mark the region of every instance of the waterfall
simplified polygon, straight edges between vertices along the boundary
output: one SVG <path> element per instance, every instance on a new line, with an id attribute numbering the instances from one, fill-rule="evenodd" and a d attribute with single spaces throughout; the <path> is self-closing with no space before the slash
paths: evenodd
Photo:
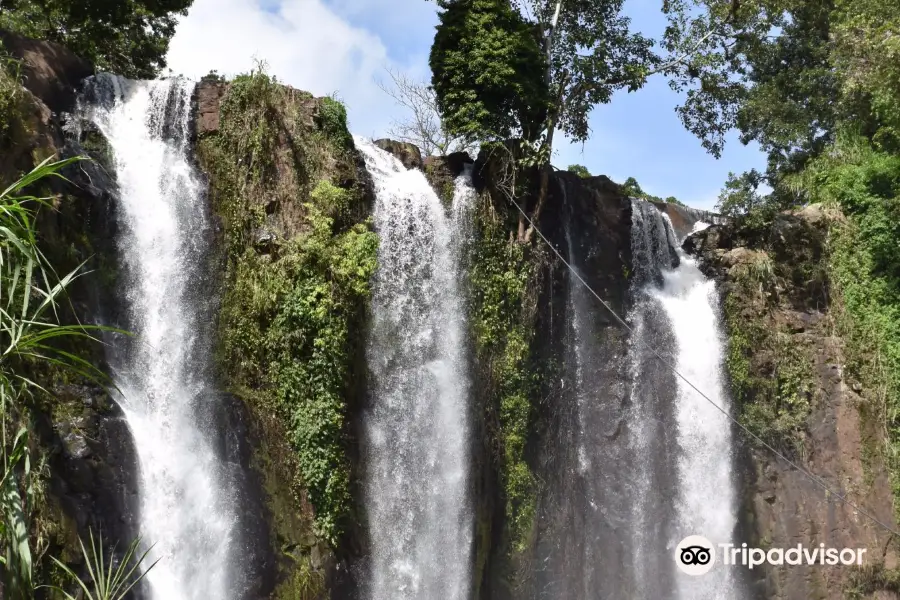
<path id="1" fill-rule="evenodd" d="M 727 410 L 728 406 L 720 374 L 724 350 L 718 327 L 714 282 L 705 279 L 694 261 L 683 253 L 669 217 L 648 201 L 631 200 L 631 257 L 625 318 L 631 332 L 621 331 L 580 281 L 570 275 L 568 285 L 565 387 L 567 398 L 558 408 L 558 463 L 548 484 L 551 488 L 538 551 L 540 578 L 539 597 L 557 600 L 585 600 L 599 597 L 674 600 L 735 600 L 742 597 L 726 566 L 721 566 L 696 579 L 680 572 L 674 560 L 675 547 L 686 535 L 703 535 L 715 543 L 731 541 L 736 518 L 729 421 L 673 373 L 670 363 Z M 591 282 L 590 257 L 597 255 L 593 231 L 578 226 L 570 213 L 565 224 L 571 266 Z"/>
<path id="2" fill-rule="evenodd" d="M 732 541 L 737 520 L 735 485 L 733 475 L 732 424 L 726 416 L 680 378 L 677 389 L 676 423 L 679 452 L 677 464 L 678 490 L 676 506 L 676 522 L 670 548 L 689 535 L 702 535 L 715 545 Z M 693 258 L 684 255 L 679 248 L 680 264 L 676 269 L 664 273 L 664 282 L 657 295 L 673 327 L 678 350 L 676 366 L 679 372 L 721 408 L 730 412 L 729 399 L 725 389 L 721 371 L 724 354 L 724 346 L 718 320 L 715 282 L 704 277 Z M 742 596 L 732 568 L 724 567 L 720 551 L 715 569 L 699 578 L 678 573 L 679 596 L 680 600 L 739 600 Z"/>
<path id="3" fill-rule="evenodd" d="M 731 569 L 719 562 L 713 570 L 701 577 L 693 577 L 674 570 L 674 550 L 679 541 L 689 535 L 702 535 L 715 545 L 732 541 L 737 519 L 733 474 L 732 427 L 729 419 L 679 378 L 665 385 L 675 385 L 674 404 L 671 408 L 658 408 L 655 417 L 664 420 L 661 427 L 650 414 L 633 412 L 634 424 L 641 429 L 653 426 L 665 439 L 665 447 L 657 444 L 651 455 L 675 455 L 674 464 L 665 466 L 676 474 L 671 486 L 653 483 L 652 490 L 656 498 L 645 495 L 638 505 L 655 504 L 655 511 L 668 510 L 672 516 L 667 530 L 655 531 L 641 554 L 645 556 L 664 545 L 667 553 L 656 560 L 667 560 L 674 585 L 651 578 L 639 582 L 640 597 L 670 597 L 682 600 L 738 600 L 742 595 Z M 656 320 L 665 322 L 670 336 L 668 342 L 658 343 L 641 335 L 645 317 L 636 319 L 632 348 L 639 340 L 648 354 L 655 350 L 673 363 L 679 372 L 726 412 L 730 410 L 721 371 L 724 347 L 718 321 L 715 282 L 704 277 L 693 259 L 681 251 L 668 218 L 645 201 L 633 200 L 632 237 L 633 261 L 643 300 L 636 304 L 656 315 Z M 651 436 L 635 437 L 637 447 L 642 447 Z M 660 361 L 646 355 L 645 365 L 652 359 L 662 369 Z M 657 388 L 658 397 L 672 398 Z M 672 503 L 666 510 L 660 507 L 661 502 Z M 640 276 L 640 270 L 653 269 Z M 646 372 L 640 376 L 646 382 Z"/>
<path id="4" fill-rule="evenodd" d="M 365 494 L 371 547 L 371 571 L 366 595 L 373 600 L 465 600 L 469 597 L 473 522 L 469 496 L 469 391 L 461 265 L 469 212 L 474 196 L 468 173 L 458 178 L 449 214 L 420 171 L 405 169 L 397 159 L 359 137 L 355 142 L 364 156 L 376 188 L 375 225 L 380 237 L 377 272 L 373 284 L 372 312 L 367 351 L 371 405 L 364 419 Z"/>
<path id="5" fill-rule="evenodd" d="M 670 503 L 674 493 L 673 472 L 677 443 L 674 419 L 677 381 L 670 368 L 660 361 L 657 354 L 674 363 L 677 346 L 671 323 L 656 293 L 665 273 L 678 264 L 677 241 L 665 215 L 649 202 L 632 200 L 631 246 L 633 271 L 630 275 L 630 307 L 625 319 L 633 329 L 628 342 L 627 354 L 629 397 L 629 452 L 635 459 L 630 474 L 633 484 L 629 532 L 632 545 L 633 588 L 637 598 L 670 598 L 675 566 L 665 545 L 670 533 L 673 508 Z"/>
<path id="6" fill-rule="evenodd" d="M 90 81 L 78 112 L 100 129 L 112 149 L 117 187 L 118 247 L 123 271 L 120 300 L 126 313 L 124 327 L 135 335 L 131 340 L 115 339 L 107 351 L 120 403 L 134 437 L 140 463 L 140 523 L 144 543 L 154 544 L 150 560 L 161 559 L 147 577 L 153 600 L 196 600 L 236 598 L 233 551 L 237 514 L 224 470 L 203 424 L 204 403 L 215 397 L 208 372 L 208 336 L 203 335 L 203 311 L 209 304 L 209 294 L 202 281 L 210 227 L 202 184 L 190 160 L 190 118 L 193 83 L 178 79 L 155 81 L 128 81 L 105 73 Z"/>

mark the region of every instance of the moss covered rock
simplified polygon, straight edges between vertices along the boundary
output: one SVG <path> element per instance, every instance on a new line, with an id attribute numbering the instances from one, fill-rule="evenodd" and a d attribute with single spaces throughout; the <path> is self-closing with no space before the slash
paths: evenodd
<path id="1" fill-rule="evenodd" d="M 372 201 L 371 185 L 347 129 L 344 107 L 331 98 L 319 99 L 281 84 L 262 72 L 238 77 L 231 83 L 201 82 L 198 92 L 201 110 L 197 156 L 209 178 L 211 207 L 221 220 L 221 266 L 224 271 L 217 357 L 221 372 L 230 390 L 248 406 L 259 441 L 252 461 L 260 472 L 266 492 L 276 553 L 282 566 L 277 598 L 316 598 L 339 563 L 355 553 L 361 541 L 359 509 L 356 503 L 355 444 L 351 420 L 364 382 L 363 325 L 369 297 L 369 280 L 375 268 L 377 240 L 367 219 Z"/>

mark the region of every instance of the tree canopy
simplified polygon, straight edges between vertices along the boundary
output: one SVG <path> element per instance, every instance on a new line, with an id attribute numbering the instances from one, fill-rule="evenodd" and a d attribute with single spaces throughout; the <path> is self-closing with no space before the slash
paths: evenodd
<path id="1" fill-rule="evenodd" d="M 90 60 L 100 69 L 133 78 L 153 78 L 166 66 L 165 58 L 171 38 L 174 34 L 177 16 L 185 14 L 193 0 L 7 0 L 0 7 L 0 27 L 31 37 L 61 43 L 78 55 Z"/>
<path id="2" fill-rule="evenodd" d="M 574 173 L 580 177 L 587 178 L 592 176 L 588 169 L 584 166 L 579 164 L 573 164 L 568 166 L 567 171 Z"/>
<path id="3" fill-rule="evenodd" d="M 661 61 L 652 51 L 652 40 L 630 31 L 630 20 L 621 13 L 623 0 L 574 0 L 564 3 L 551 0 L 441 0 L 440 22 L 430 58 L 434 87 L 445 119 L 451 129 L 465 130 L 469 135 L 482 140 L 498 140 L 519 133 L 525 140 L 534 141 L 542 134 L 548 158 L 554 130 L 559 128 L 577 142 L 589 137 L 588 115 L 594 106 L 608 102 L 616 89 L 635 90 L 642 86 L 650 70 Z"/>
<path id="4" fill-rule="evenodd" d="M 500 140 L 515 136 L 531 141 L 537 136 L 547 110 L 548 92 L 543 75 L 546 63 L 533 28 L 509 5 L 508 0 L 455 0 L 440 3 L 443 8 L 430 56 L 433 89 L 446 129 L 471 141 L 491 139 Z"/>
<path id="5" fill-rule="evenodd" d="M 878 149 L 893 152 L 900 148 L 900 36 L 899 7 L 895 0 L 757 0 L 738 3 L 718 0 L 673 0 L 666 5 L 671 20 L 664 42 L 673 53 L 693 46 L 696 54 L 673 73 L 672 86 L 688 95 L 679 112 L 687 128 L 698 136 L 710 153 L 720 155 L 727 131 L 737 130 L 743 143 L 758 142 L 769 158 L 766 174 L 752 172 L 730 178 L 721 198 L 723 208 L 736 214 L 760 207 L 767 202 L 782 207 L 803 201 L 789 185 L 782 185 L 836 146 L 841 135 L 861 135 Z M 772 187 L 772 194 L 759 196 L 756 191 L 763 182 Z"/>
<path id="6" fill-rule="evenodd" d="M 555 131 L 559 129 L 576 141 L 585 141 L 590 133 L 588 118 L 593 107 L 609 101 L 614 91 L 623 88 L 634 91 L 642 86 L 650 72 L 662 62 L 652 50 L 653 41 L 630 31 L 630 20 L 622 14 L 622 0 L 467 0 L 438 0 L 440 21 L 430 55 L 432 83 L 445 126 L 451 134 L 463 135 L 469 141 L 503 141 L 516 136 L 525 141 L 519 163 L 540 167 L 539 193 L 531 211 L 534 221 L 539 217 L 548 192 L 548 171 Z M 530 241 L 534 226 L 524 227 L 524 219 L 520 219 L 518 240 Z"/>

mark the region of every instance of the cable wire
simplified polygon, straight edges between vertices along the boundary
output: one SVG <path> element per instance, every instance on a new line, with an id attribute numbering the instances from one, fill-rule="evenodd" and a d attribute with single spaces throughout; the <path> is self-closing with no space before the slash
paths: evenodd
<path id="1" fill-rule="evenodd" d="M 728 411 L 719 405 L 699 389 L 689 380 L 678 371 L 677 367 L 664 357 L 656 350 L 642 341 L 645 348 L 649 349 L 658 360 L 672 371 L 679 378 L 737 426 L 747 435 L 751 437 L 797 471 L 801 473 L 826 492 L 826 499 L 828 494 L 832 495 L 893 535 L 900 537 L 900 532 L 887 525 L 872 514 L 826 484 L 821 478 L 798 465 L 745 426 Z M 634 331 L 625 320 L 616 313 L 610 305 L 599 296 L 540 230 L 518 203 L 512 197 L 507 196 L 533 229 L 561 261 L 578 280 L 603 306 L 613 317 L 633 335 Z"/>

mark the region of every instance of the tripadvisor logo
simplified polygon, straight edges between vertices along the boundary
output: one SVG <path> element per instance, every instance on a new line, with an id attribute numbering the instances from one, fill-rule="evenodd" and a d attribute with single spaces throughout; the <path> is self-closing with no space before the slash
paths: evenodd
<path id="1" fill-rule="evenodd" d="M 731 543 L 718 544 L 722 563 L 727 566 L 741 565 L 751 570 L 755 567 L 766 564 L 778 566 L 785 565 L 794 566 L 803 564 L 828 566 L 845 565 L 861 566 L 867 549 L 831 548 L 821 544 L 817 547 L 807 548 L 800 544 L 790 548 L 770 548 L 766 550 L 759 548 L 751 548 L 745 543 L 738 547 Z M 702 536 L 692 535 L 685 538 L 677 545 L 674 555 L 676 564 L 681 571 L 689 575 L 696 576 L 705 574 L 711 570 L 716 561 L 716 546 Z"/>
<path id="2" fill-rule="evenodd" d="M 675 561 L 680 570 L 688 575 L 697 576 L 705 574 L 710 571 L 715 563 L 715 547 L 710 541 L 701 536 L 696 535 L 692 535 L 683 539 L 676 548 L 675 553 Z"/>

